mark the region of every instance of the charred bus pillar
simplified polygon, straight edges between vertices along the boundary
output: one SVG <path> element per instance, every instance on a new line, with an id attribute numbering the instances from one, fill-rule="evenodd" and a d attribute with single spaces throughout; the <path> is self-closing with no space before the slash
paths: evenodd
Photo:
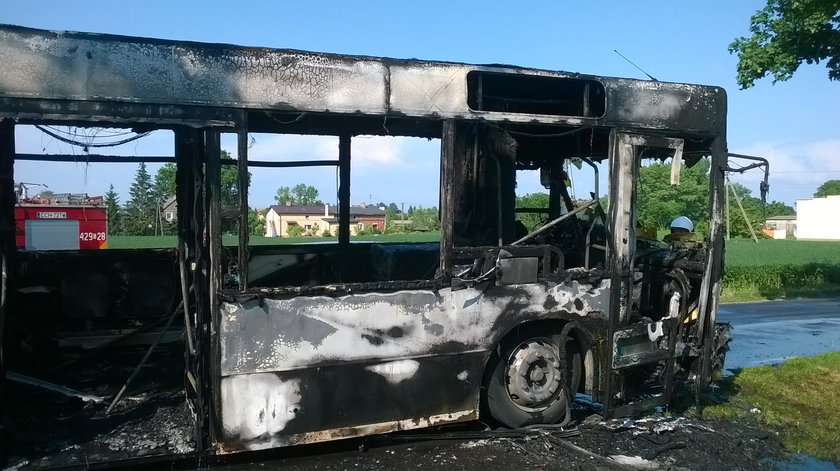
<path id="1" fill-rule="evenodd" d="M 726 188 L 725 183 L 725 173 L 728 166 L 728 150 L 726 146 L 726 131 L 724 126 L 712 143 L 712 163 L 710 173 L 710 219 L 706 263 L 700 291 L 700 312 L 698 337 L 703 349 L 700 359 L 699 375 L 695 379 L 696 402 L 700 405 L 700 392 L 710 384 L 714 361 L 725 353 L 726 341 L 720 335 L 716 322 L 716 314 L 720 296 L 723 273 L 724 239 L 723 234 L 724 200 Z M 725 109 L 720 113 L 725 116 Z"/>
<path id="2" fill-rule="evenodd" d="M 213 366 L 219 362 L 218 321 L 218 296 L 221 274 L 220 203 L 220 157 L 219 132 L 211 128 L 198 129 L 178 126 L 175 131 L 176 138 L 175 153 L 177 165 L 176 178 L 176 189 L 178 201 L 178 259 L 185 318 L 186 394 L 194 415 L 197 450 L 207 450 L 212 446 L 216 422 L 218 379 L 217 369 Z"/>
<path id="3" fill-rule="evenodd" d="M 441 177 L 442 218 L 451 218 L 452 247 L 470 247 L 491 246 L 500 247 L 514 242 L 515 198 L 516 177 L 515 167 L 517 143 L 510 135 L 489 126 L 474 122 L 459 123 L 449 120 L 444 125 Z M 447 227 L 442 221 L 442 255 L 446 249 L 445 232 Z"/>
<path id="4" fill-rule="evenodd" d="M 5 399 L 6 368 L 4 355 L 5 341 L 5 326 L 9 305 L 9 299 L 12 292 L 14 261 L 16 252 L 14 206 L 15 202 L 14 181 L 13 173 L 14 167 L 15 146 L 14 121 L 9 119 L 0 120 L 0 272 L 1 276 L 0 281 L 0 449 L 4 448 L 6 429 L 6 408 L 8 403 Z M 4 453 L 0 451 L 0 463 L 4 458 Z"/>

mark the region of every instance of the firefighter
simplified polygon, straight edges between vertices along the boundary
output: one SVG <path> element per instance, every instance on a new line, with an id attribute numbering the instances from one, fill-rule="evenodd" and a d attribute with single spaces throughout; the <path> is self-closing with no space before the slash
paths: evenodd
<path id="1" fill-rule="evenodd" d="M 679 216 L 672 221 L 669 227 L 671 232 L 662 239 L 666 242 L 674 244 L 695 246 L 700 244 L 699 243 L 694 232 L 694 226 L 691 220 L 684 216 Z"/>

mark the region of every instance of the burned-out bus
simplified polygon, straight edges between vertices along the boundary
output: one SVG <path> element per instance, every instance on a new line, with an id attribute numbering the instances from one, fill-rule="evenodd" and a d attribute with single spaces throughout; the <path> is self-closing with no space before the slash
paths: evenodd
<path id="1" fill-rule="evenodd" d="M 516 67 L 353 56 L 1 26 L 0 31 L 0 211 L 3 278 L 0 326 L 5 330 L 3 364 L 7 377 L 2 404 L 7 440 L 17 440 L 16 409 L 58 395 L 101 399 L 62 413 L 81 428 L 108 423 L 130 442 L 138 412 L 115 412 L 111 403 L 131 368 L 114 372 L 123 336 L 162 339 L 174 331 L 179 383 L 194 450 L 223 453 L 302 444 L 487 418 L 508 427 L 567 422 L 575 395 L 587 395 L 609 417 L 628 416 L 669 402 L 673 389 L 688 384 L 701 391 L 721 367 L 727 332 L 715 323 L 722 268 L 721 214 L 727 153 L 725 91 L 717 87 L 596 76 Z M 172 162 L 176 163 L 177 245 L 169 249 L 30 251 L 15 248 L 13 164 L 26 160 L 57 162 L 80 159 L 85 162 Z M 439 211 L 440 241 L 429 243 L 350 243 L 350 174 L 356 136 L 413 136 L 440 140 Z M 338 177 L 338 242 L 282 245 L 249 245 L 249 172 L 312 166 L 335 167 Z M 709 161 L 708 233 L 694 245 L 667 245 L 637 233 L 638 169 L 647 162 L 672 162 L 671 184 L 678 184 L 681 168 Z M 15 149 L 15 127 L 31 125 L 118 128 L 139 133 L 162 129 L 172 131 L 174 156 L 160 157 L 21 153 Z M 249 158 L 249 136 L 254 133 L 337 136 L 333 159 L 272 162 Z M 608 176 L 606 197 L 573 198 L 569 191 L 570 162 L 602 169 Z M 536 172 L 549 197 L 545 208 L 516 207 L 516 186 L 522 172 Z M 220 173 L 233 165 L 238 171 L 238 212 L 221 211 Z M 103 377 L 73 383 L 65 374 L 94 361 Z M 220 135 L 237 135 L 235 159 L 221 159 Z M 91 328 L 109 334 L 83 353 L 75 349 Z M 239 228 L 236 245 L 222 244 L 225 220 Z M 517 215 L 538 214 L 540 223 L 523 231 Z M 102 442 L 108 431 L 85 438 Z"/>

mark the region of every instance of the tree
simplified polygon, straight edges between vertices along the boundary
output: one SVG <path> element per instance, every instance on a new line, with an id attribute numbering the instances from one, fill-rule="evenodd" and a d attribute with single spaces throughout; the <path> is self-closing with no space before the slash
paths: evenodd
<path id="1" fill-rule="evenodd" d="M 111 184 L 109 190 L 105 195 L 105 201 L 107 212 L 107 225 L 109 234 L 118 234 L 122 233 L 121 226 L 121 211 L 118 194 L 114 190 L 113 184 Z"/>
<path id="2" fill-rule="evenodd" d="M 124 219 L 122 227 L 127 234 L 134 235 L 149 235 L 153 234 L 156 226 L 157 209 L 152 180 L 146 169 L 145 163 L 141 162 L 135 175 L 135 179 L 130 188 L 129 193 L 130 197 L 125 206 Z"/>
<path id="3" fill-rule="evenodd" d="M 768 217 L 780 216 L 793 215 L 796 213 L 794 208 L 781 202 L 773 201 L 767 204 L 765 214 Z"/>
<path id="4" fill-rule="evenodd" d="M 702 159 L 692 167 L 682 166 L 679 185 L 670 185 L 671 163 L 651 163 L 640 168 L 637 190 L 637 218 L 641 226 L 665 230 L 676 216 L 686 216 L 696 224 L 708 218 L 709 184 L 709 179 L 708 175 L 710 166 L 708 159 Z"/>
<path id="5" fill-rule="evenodd" d="M 256 236 L 263 236 L 265 233 L 265 217 L 255 208 L 249 209 L 248 218 L 249 234 Z"/>
<path id="6" fill-rule="evenodd" d="M 549 208 L 549 195 L 545 193 L 534 193 L 516 197 L 516 208 Z M 532 231 L 538 227 L 548 216 L 547 214 L 526 213 L 519 214 L 520 220 L 529 231 Z"/>
<path id="7" fill-rule="evenodd" d="M 738 38 L 729 45 L 729 52 L 738 54 L 737 81 L 742 89 L 751 88 L 756 81 L 772 73 L 773 83 L 789 80 L 803 61 L 812 64 L 825 60 L 830 80 L 840 80 L 840 0 L 767 0 L 767 5 L 751 17 L 749 30 L 752 36 Z"/>
<path id="8" fill-rule="evenodd" d="M 821 197 L 825 197 L 831 195 L 840 195 L 840 180 L 835 179 L 827 181 L 820 185 L 816 191 L 813 196 L 816 198 Z"/>
<path id="9" fill-rule="evenodd" d="M 295 205 L 321 205 L 325 203 L 318 199 L 319 194 L 318 189 L 312 186 L 301 183 L 291 188 L 283 186 L 278 189 L 275 198 L 277 204 L 284 205 L 290 202 Z"/>
<path id="10" fill-rule="evenodd" d="M 221 188 L 220 192 L 221 200 L 221 205 L 222 209 L 239 208 L 239 173 L 237 165 L 225 165 L 224 163 L 221 167 L 220 178 Z M 221 150 L 221 157 L 222 161 L 227 160 L 234 162 L 227 150 Z M 250 184 L 251 175 L 249 171 L 248 176 L 248 181 Z"/>
<path id="11" fill-rule="evenodd" d="M 275 199 L 278 205 L 294 204 L 294 199 L 292 195 L 290 187 L 283 186 L 278 189 L 276 194 Z"/>
<path id="12" fill-rule="evenodd" d="M 173 163 L 168 163 L 161 166 L 156 173 L 153 186 L 154 193 L 157 200 L 163 201 L 175 195 L 176 189 L 176 165 Z"/>
<path id="13" fill-rule="evenodd" d="M 761 199 L 751 196 L 751 190 L 738 183 L 733 183 L 731 186 L 740 201 L 749 222 L 745 221 L 742 213 L 729 188 L 725 188 L 729 195 L 730 203 L 724 220 L 724 224 L 728 224 L 729 232 L 732 237 L 751 237 L 751 233 L 747 224 L 749 224 L 757 235 L 761 236 L 761 230 L 765 222 L 764 215 L 765 213 Z M 774 202 L 778 205 L 784 206 L 782 203 Z M 770 216 L 776 215 L 768 213 L 767 215 Z"/>
<path id="14" fill-rule="evenodd" d="M 421 207 L 413 208 L 409 214 L 411 222 L 411 229 L 417 231 L 435 231 L 440 229 L 440 222 L 438 214 L 438 209 L 435 207 L 425 208 Z"/>
<path id="15" fill-rule="evenodd" d="M 237 208 L 239 203 L 238 167 L 233 164 L 234 160 L 226 150 L 221 150 L 221 161 L 229 161 L 221 166 L 220 176 L 221 184 L 221 205 L 223 209 Z M 160 168 L 155 175 L 154 186 L 154 194 L 156 199 L 161 202 L 175 195 L 176 189 L 176 165 L 173 163 L 167 163 Z M 250 182 L 250 172 L 248 178 Z"/>
<path id="16" fill-rule="evenodd" d="M 392 202 L 387 205 L 381 204 L 385 207 L 386 223 L 386 227 L 388 231 L 401 230 L 403 229 L 402 226 L 398 226 L 393 223 L 400 219 L 400 213 L 399 209 L 396 204 Z"/>

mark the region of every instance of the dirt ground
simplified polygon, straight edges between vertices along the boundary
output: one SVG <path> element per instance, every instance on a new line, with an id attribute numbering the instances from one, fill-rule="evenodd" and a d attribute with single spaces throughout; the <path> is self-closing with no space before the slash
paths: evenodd
<path id="1" fill-rule="evenodd" d="M 776 436 L 750 424 L 734 421 L 712 421 L 655 415 L 644 418 L 605 421 L 588 409 L 577 409 L 574 421 L 568 427 L 521 430 L 491 430 L 479 422 L 433 429 L 216 458 L 187 458 L 176 461 L 154 455 L 160 452 L 172 453 L 188 449 L 191 441 L 182 429 L 182 420 L 187 418 L 186 409 L 169 399 L 156 411 L 147 411 L 146 426 L 157 431 L 142 434 L 144 441 L 128 443 L 124 426 L 106 434 L 87 438 L 89 444 L 78 446 L 63 441 L 60 449 L 45 450 L 46 459 L 20 458 L 8 461 L 5 469 L 21 470 L 57 466 L 63 468 L 98 468 L 96 461 L 108 451 L 113 459 L 115 451 L 129 468 L 150 469 L 214 469 L 232 471 L 256 469 L 279 470 L 381 470 L 404 469 L 431 470 L 451 469 L 484 471 L 488 468 L 540 470 L 569 469 L 753 470 L 760 469 L 807 469 L 807 467 L 789 467 Z M 167 427 L 150 427 L 149 422 L 163 422 Z M 147 461 L 132 463 L 132 459 L 143 458 Z"/>
<path id="2" fill-rule="evenodd" d="M 311 446 L 288 452 L 283 451 L 251 456 L 230 458 L 211 467 L 231 471 L 250 469 L 285 470 L 382 470 L 403 469 L 432 470 L 451 469 L 484 471 L 490 468 L 509 470 L 519 469 L 528 470 L 656 469 L 665 470 L 745 470 L 778 469 L 784 455 L 775 436 L 749 424 L 729 421 L 711 421 L 655 416 L 642 419 L 604 421 L 597 415 L 579 411 L 578 420 L 565 429 L 545 429 L 522 431 L 484 431 L 480 422 L 431 433 L 427 431 L 348 441 L 337 444 Z"/>
<path id="3" fill-rule="evenodd" d="M 404 469 L 431 470 L 455 469 L 484 471 L 489 467 L 506 470 L 601 469 L 728 470 L 774 469 L 783 455 L 777 437 L 745 422 L 711 421 L 656 415 L 634 420 L 602 420 L 591 403 L 576 402 L 572 423 L 563 429 L 490 430 L 480 422 L 402 433 L 224 457 L 185 458 L 175 461 L 163 455 L 192 455 L 191 419 L 176 372 L 181 371 L 180 355 L 164 352 L 151 358 L 149 368 L 155 371 L 172 370 L 172 374 L 162 376 L 173 380 L 156 383 L 144 381 L 133 387 L 129 396 L 109 415 L 104 413 L 109 401 L 93 402 L 58 395 L 42 389 L 16 383 L 8 394 L 17 406 L 9 414 L 16 439 L 4 443 L 8 458 L 5 469 L 21 470 L 54 467 L 69 469 L 103 468 L 106 460 L 124 460 L 117 464 L 146 469 L 215 469 L 237 471 L 254 469 L 285 470 L 381 470 Z M 89 384 L 76 380 L 88 394 L 110 398 L 134 367 L 134 356 L 119 364 L 112 364 L 106 376 L 115 378 L 103 386 L 101 377 L 90 376 Z"/>
<path id="4" fill-rule="evenodd" d="M 87 438 L 88 445 L 60 444 L 61 449 L 41 450 L 52 457 L 39 459 L 33 457 L 13 459 L 6 463 L 7 469 L 18 470 L 57 466 L 64 468 L 98 468 L 96 461 L 104 456 L 103 452 L 127 452 L 120 458 L 128 460 L 144 457 L 148 461 L 122 464 L 145 469 L 214 469 L 232 471 L 256 469 L 279 470 L 385 470 L 402 469 L 433 470 L 452 469 L 484 471 L 488 468 L 535 470 L 573 469 L 751 470 L 776 468 L 783 453 L 776 437 L 750 424 L 727 421 L 709 421 L 657 415 L 635 420 L 629 419 L 605 421 L 587 409 L 576 410 L 574 422 L 568 427 L 521 430 L 490 430 L 478 422 L 432 430 L 426 430 L 217 458 L 187 458 L 176 461 L 154 457 L 155 452 L 186 451 L 189 439 L 174 422 L 182 422 L 174 417 L 186 418 L 186 411 L 169 399 L 159 410 L 148 412 L 153 422 L 164 422 L 163 433 L 143 433 L 144 441 L 128 443 L 125 428 L 118 428 L 110 433 Z"/>
<path id="5" fill-rule="evenodd" d="M 57 467 L 73 469 L 102 468 L 101 461 L 109 459 L 127 460 L 119 464 L 143 469 L 298 470 L 383 470 L 399 469 L 442 470 L 456 469 L 485 471 L 490 467 L 502 470 L 607 469 L 717 470 L 728 469 L 838 470 L 840 465 L 797 457 L 806 461 L 793 461 L 783 452 L 777 436 L 750 424 L 736 421 L 713 421 L 655 415 L 635 420 L 602 421 L 591 404 L 577 402 L 573 422 L 563 430 L 488 431 L 480 421 L 454 426 L 218 458 L 186 458 L 175 461 L 160 455 L 192 455 L 191 415 L 184 402 L 182 346 L 174 344 L 152 356 L 146 367 L 159 375 L 141 376 L 111 416 L 104 413 L 109 401 L 94 402 L 57 395 L 42 388 L 10 382 L 7 398 L 13 405 L 8 418 L 15 439 L 0 440 L 0 457 L 5 454 L 8 460 L 0 459 L 0 468 L 18 470 Z M 113 396 L 133 370 L 146 348 L 137 347 L 135 351 L 124 350 L 118 358 L 112 355 L 106 363 L 84 363 L 85 368 L 64 371 L 53 380 L 60 384 L 74 385 L 85 393 L 105 399 Z M 773 326 L 762 329 L 741 323 L 777 319 L 767 312 L 777 305 L 782 314 L 792 310 L 778 302 L 758 306 L 741 305 L 736 308 L 756 311 L 754 315 L 737 312 L 739 335 L 749 340 L 736 349 L 745 359 L 763 352 Z M 819 314 L 811 321 L 825 324 L 826 314 Z M 750 342 L 748 336 L 755 330 L 762 339 Z M 825 310 L 834 313 L 835 300 Z M 817 311 L 809 304 L 809 312 Z"/>

